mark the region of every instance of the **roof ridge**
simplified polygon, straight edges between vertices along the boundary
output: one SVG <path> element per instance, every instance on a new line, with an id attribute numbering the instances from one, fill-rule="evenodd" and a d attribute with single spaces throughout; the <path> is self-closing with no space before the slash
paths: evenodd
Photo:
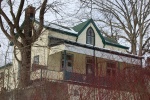
<path id="1" fill-rule="evenodd" d="M 73 29 L 77 32 L 81 31 L 84 26 L 92 20 L 93 19 L 89 19 L 76 25 L 71 28 Z"/>

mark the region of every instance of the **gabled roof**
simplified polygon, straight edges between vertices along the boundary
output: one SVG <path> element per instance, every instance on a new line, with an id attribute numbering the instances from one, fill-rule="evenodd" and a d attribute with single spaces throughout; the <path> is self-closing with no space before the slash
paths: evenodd
<path id="1" fill-rule="evenodd" d="M 88 20 L 77 25 L 73 27 L 72 27 L 76 32 L 80 32 L 86 25 L 87 24 L 89 23 L 91 19 Z"/>
<path id="2" fill-rule="evenodd" d="M 125 49 L 129 49 L 129 47 L 124 46 L 118 43 L 118 42 L 111 38 L 105 37 L 103 37 L 100 31 L 97 27 L 93 20 L 94 19 L 88 19 L 88 20 L 77 25 L 73 27 L 72 28 L 60 25 L 54 23 L 46 22 L 45 20 L 44 25 L 44 27 L 47 29 L 54 30 L 52 31 L 60 32 L 60 33 L 69 35 L 74 36 L 78 38 L 78 37 L 89 24 L 92 23 L 100 37 L 101 38 L 104 45 L 109 45 Z M 22 29 L 24 25 L 24 21 L 23 24 L 22 23 L 21 27 Z M 16 37 L 17 39 L 19 35 L 16 33 Z M 34 21 L 37 23 L 39 23 L 39 21 L 37 20 Z M 10 45 L 13 45 L 13 42 L 11 42 Z"/>
<path id="3" fill-rule="evenodd" d="M 129 49 L 129 47 L 124 46 L 118 43 L 118 42 L 111 38 L 105 37 L 103 37 L 100 31 L 97 27 L 93 20 L 94 19 L 90 19 L 88 20 L 73 27 L 73 28 L 77 33 L 78 31 L 78 37 L 86 27 L 91 23 L 93 24 L 97 32 L 101 38 L 104 45 L 109 45 L 121 48 L 125 49 Z"/>
<path id="4" fill-rule="evenodd" d="M 93 20 L 94 19 L 90 19 L 86 21 L 77 25 L 72 28 L 77 30 L 75 31 L 78 31 L 78 36 L 82 33 L 85 28 L 91 23 L 92 23 L 100 37 L 101 37 L 103 43 L 105 43 L 105 41 L 101 33 L 100 32 L 100 31 L 97 27 Z"/>

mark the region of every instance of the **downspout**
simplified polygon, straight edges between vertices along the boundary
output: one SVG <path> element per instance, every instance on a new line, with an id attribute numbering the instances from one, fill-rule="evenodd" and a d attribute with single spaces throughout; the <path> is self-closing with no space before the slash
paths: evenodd
<path id="1" fill-rule="evenodd" d="M 8 71 L 8 80 L 7 85 L 7 89 L 8 91 L 9 84 L 9 80 L 10 74 L 9 69 L 7 69 Z"/>
<path id="2" fill-rule="evenodd" d="M 105 47 L 106 43 L 105 45 L 105 40 L 102 40 L 103 46 L 104 49 Z"/>
<path id="3" fill-rule="evenodd" d="M 63 67 L 64 77 L 65 81 L 66 79 L 66 50 L 64 50 L 64 67 L 63 65 L 64 69 Z"/>

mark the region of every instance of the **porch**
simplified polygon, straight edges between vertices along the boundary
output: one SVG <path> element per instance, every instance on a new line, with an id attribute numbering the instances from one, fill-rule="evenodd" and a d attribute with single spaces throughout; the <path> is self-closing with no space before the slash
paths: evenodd
<path id="1" fill-rule="evenodd" d="M 57 81 L 70 81 L 79 83 L 94 84 L 96 85 L 109 87 L 110 86 L 115 82 L 115 79 L 120 79 L 115 77 L 119 77 L 118 73 L 126 67 L 141 66 L 142 57 L 139 57 L 119 52 L 96 47 L 88 45 L 85 45 L 70 41 L 62 40 L 58 39 L 56 40 L 52 38 L 50 43 L 49 46 L 50 46 L 47 65 L 46 67 L 38 67 L 38 69 L 37 70 L 33 70 L 31 73 L 30 79 L 34 81 L 35 80 L 44 80 L 42 79 Z"/>

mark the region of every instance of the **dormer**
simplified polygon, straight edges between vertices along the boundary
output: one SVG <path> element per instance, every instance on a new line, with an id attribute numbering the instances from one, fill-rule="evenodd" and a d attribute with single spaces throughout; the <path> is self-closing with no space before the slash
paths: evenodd
<path id="1" fill-rule="evenodd" d="M 77 43 L 81 43 L 82 44 L 94 46 L 100 48 L 104 48 L 108 49 L 122 52 L 126 52 L 127 48 L 128 50 L 129 48 L 120 44 L 112 38 L 110 38 L 102 36 L 101 32 L 100 31 L 97 27 L 93 20 L 94 19 L 90 19 L 88 20 L 73 27 L 73 28 L 77 33 L 78 31 L 78 35 L 76 41 Z"/>

